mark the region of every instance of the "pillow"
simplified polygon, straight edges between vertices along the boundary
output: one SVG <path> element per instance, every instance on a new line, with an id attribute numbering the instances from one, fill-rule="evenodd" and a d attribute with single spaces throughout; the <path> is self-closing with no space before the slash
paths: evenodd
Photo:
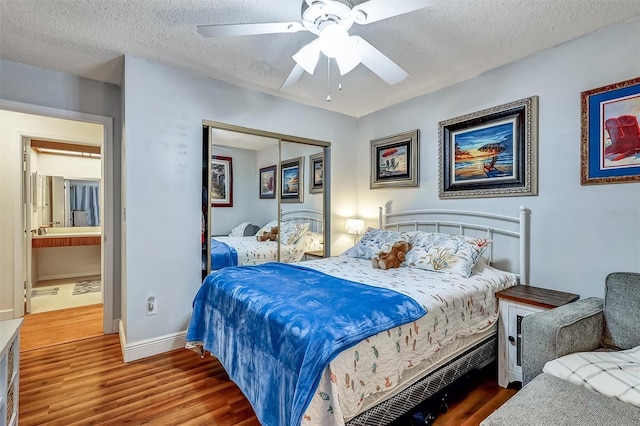
<path id="1" fill-rule="evenodd" d="M 301 248 L 305 251 L 312 251 L 321 250 L 323 247 L 323 234 L 318 232 L 308 231 L 304 233 L 296 243 L 297 248 Z"/>
<path id="2" fill-rule="evenodd" d="M 482 254 L 492 241 L 484 238 L 474 238 L 460 235 L 456 236 L 438 233 L 420 232 L 411 237 L 412 248 L 406 255 L 405 264 L 412 267 L 435 271 L 441 271 L 456 274 L 466 278 L 470 276 L 474 267 Z"/>
<path id="3" fill-rule="evenodd" d="M 257 225 L 249 224 L 245 229 L 243 235 L 244 236 L 255 236 L 260 227 Z"/>
<path id="4" fill-rule="evenodd" d="M 347 256 L 365 259 L 371 259 L 376 256 L 382 251 L 389 251 L 394 242 L 401 241 L 409 241 L 409 236 L 405 233 L 395 231 L 378 229 L 369 227 L 363 235 L 359 242 L 355 246 L 348 250 L 342 254 Z"/>
<path id="5" fill-rule="evenodd" d="M 273 227 L 277 227 L 278 225 L 278 221 L 276 220 L 272 220 L 264 226 L 257 231 L 254 235 L 261 236 L 263 233 L 268 232 L 266 233 L 270 232 Z"/>
<path id="6" fill-rule="evenodd" d="M 232 229 L 228 236 L 231 237 L 240 237 L 244 236 L 245 229 L 246 227 L 251 225 L 251 223 L 249 222 L 243 222 L 238 225 Z"/>
<path id="7" fill-rule="evenodd" d="M 279 232 L 279 237 L 281 244 L 290 245 L 295 244 L 302 235 L 307 232 L 309 227 L 309 223 L 300 223 L 284 222 L 281 224 L 281 228 Z"/>

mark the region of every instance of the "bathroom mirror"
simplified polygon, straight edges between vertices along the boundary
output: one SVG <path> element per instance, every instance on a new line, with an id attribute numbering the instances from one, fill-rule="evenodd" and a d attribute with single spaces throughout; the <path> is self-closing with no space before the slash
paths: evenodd
<path id="1" fill-rule="evenodd" d="M 59 228 L 100 227 L 101 207 L 101 155 L 99 146 L 76 144 L 32 139 L 30 164 L 32 173 L 31 194 L 32 228 L 44 228 L 48 227 Z"/>
<path id="2" fill-rule="evenodd" d="M 51 226 L 56 227 L 75 227 L 100 226 L 100 179 L 77 179 L 65 178 L 61 176 L 50 176 L 51 186 Z"/>

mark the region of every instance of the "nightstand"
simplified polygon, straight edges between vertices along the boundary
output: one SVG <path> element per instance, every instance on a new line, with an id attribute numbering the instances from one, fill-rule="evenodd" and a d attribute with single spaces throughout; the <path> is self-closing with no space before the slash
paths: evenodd
<path id="1" fill-rule="evenodd" d="M 517 285 L 496 293 L 496 296 L 499 300 L 499 320 L 498 331 L 499 335 L 498 358 L 498 384 L 502 387 L 507 387 L 509 383 L 517 381 L 522 382 L 521 343 L 522 345 L 521 326 L 522 318 L 532 314 L 555 308 L 579 299 L 579 295 L 526 285 Z"/>
<path id="2" fill-rule="evenodd" d="M 309 251 L 304 253 L 302 261 L 312 260 L 325 258 L 324 257 L 324 250 L 317 250 L 315 251 Z"/>

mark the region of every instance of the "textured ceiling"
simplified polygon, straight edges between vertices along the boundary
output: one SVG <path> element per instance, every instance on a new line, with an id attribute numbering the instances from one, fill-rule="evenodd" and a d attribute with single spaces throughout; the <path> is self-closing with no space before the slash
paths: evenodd
<path id="1" fill-rule="evenodd" d="M 357 117 L 447 86 L 612 24 L 640 16 L 640 0 L 434 0 L 432 7 L 363 26 L 354 25 L 349 34 L 360 35 L 406 70 L 411 75 L 401 83 L 391 87 L 362 65 L 340 79 L 344 90 L 337 92 L 336 67 L 332 72 L 331 102 L 325 102 L 328 88 L 326 66 L 319 66 L 314 76 L 304 74 L 297 84 L 283 92 L 278 90 L 295 64 L 290 56 L 316 36 L 308 32 L 206 39 L 196 33 L 196 25 L 204 24 L 299 21 L 301 0 L 0 0 L 0 58 L 64 72 L 119 85 L 122 77 L 122 55 L 127 54 L 184 69 L 227 82 Z"/>

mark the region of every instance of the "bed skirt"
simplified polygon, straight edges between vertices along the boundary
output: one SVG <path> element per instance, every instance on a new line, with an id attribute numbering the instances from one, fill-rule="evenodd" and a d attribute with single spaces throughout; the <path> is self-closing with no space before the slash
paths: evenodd
<path id="1" fill-rule="evenodd" d="M 401 391 L 397 394 L 355 417 L 347 422 L 346 426 L 368 426 L 387 425 L 400 417 L 444 388 L 473 370 L 484 367 L 497 358 L 497 334 L 493 334 L 475 346 Z"/>

